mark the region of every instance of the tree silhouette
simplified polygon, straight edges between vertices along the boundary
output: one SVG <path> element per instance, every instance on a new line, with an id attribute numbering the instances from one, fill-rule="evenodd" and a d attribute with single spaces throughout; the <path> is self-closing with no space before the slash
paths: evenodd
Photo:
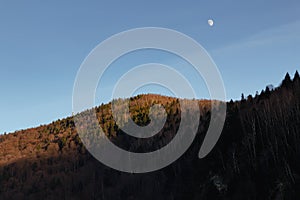
<path id="1" fill-rule="evenodd" d="M 289 73 L 286 73 L 284 80 L 282 82 L 281 86 L 284 87 L 289 88 L 291 86 L 292 82 L 291 78 L 290 77 Z"/>
<path id="2" fill-rule="evenodd" d="M 300 77 L 298 71 L 296 70 L 293 81 L 295 82 L 300 80 Z"/>
<path id="3" fill-rule="evenodd" d="M 267 86 L 265 90 L 265 97 L 269 97 L 270 93 L 271 95 L 270 88 Z"/>
<path id="4" fill-rule="evenodd" d="M 245 98 L 243 92 L 241 95 L 241 101 L 245 101 Z"/>

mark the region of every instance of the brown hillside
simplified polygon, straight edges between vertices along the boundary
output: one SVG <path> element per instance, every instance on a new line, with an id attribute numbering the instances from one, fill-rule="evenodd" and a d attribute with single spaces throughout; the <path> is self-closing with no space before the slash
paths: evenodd
<path id="1" fill-rule="evenodd" d="M 111 169 L 98 162 L 86 150 L 77 134 L 72 117 L 56 121 L 50 124 L 5 135 L 0 135 L 0 199 L 123 199 L 242 199 L 298 199 L 300 195 L 300 134 L 300 80 L 298 72 L 292 81 L 287 75 L 279 88 L 271 91 L 267 88 L 255 97 L 250 96 L 237 102 L 229 101 L 226 122 L 220 139 L 213 151 L 205 159 L 199 159 L 197 155 L 208 126 L 210 119 L 210 107 L 211 101 L 198 101 L 201 109 L 200 123 L 195 141 L 185 154 L 170 166 L 152 173 L 140 174 L 128 174 Z M 116 144 L 125 149 L 136 152 L 145 152 L 159 148 L 169 142 L 175 135 L 181 119 L 180 114 L 186 112 L 180 110 L 180 105 L 176 98 L 152 95 L 139 95 L 130 99 L 130 110 L 131 118 L 138 124 L 142 126 L 149 124 L 149 107 L 156 103 L 163 104 L 168 114 L 167 121 L 162 130 L 156 135 L 149 139 L 137 139 L 125 134 L 116 126 L 111 113 L 111 103 L 95 108 L 101 126 L 108 137 Z M 80 114 L 87 116 L 91 109 Z M 194 120 L 192 114 L 189 120 Z M 91 132 L 97 137 L 97 133 Z"/>

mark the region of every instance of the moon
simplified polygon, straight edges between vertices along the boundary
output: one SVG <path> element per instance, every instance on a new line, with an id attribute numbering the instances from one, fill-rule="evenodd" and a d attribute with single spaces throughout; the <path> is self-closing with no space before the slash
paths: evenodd
<path id="1" fill-rule="evenodd" d="M 209 19 L 208 22 L 209 26 L 213 27 L 212 26 L 214 25 L 214 21 L 211 19 Z"/>

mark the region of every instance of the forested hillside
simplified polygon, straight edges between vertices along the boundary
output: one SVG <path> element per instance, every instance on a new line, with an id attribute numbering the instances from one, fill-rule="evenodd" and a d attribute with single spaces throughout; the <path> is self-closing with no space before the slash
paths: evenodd
<path id="1" fill-rule="evenodd" d="M 119 200 L 130 199 L 134 200 L 143 199 L 225 199 L 252 199 L 300 199 L 300 78 L 297 71 L 293 79 L 287 74 L 281 85 L 274 89 L 267 88 L 254 96 L 242 97 L 240 101 L 231 101 L 227 103 L 227 115 L 225 125 L 220 139 L 215 147 L 209 155 L 203 159 L 198 159 L 198 153 L 210 121 L 210 105 L 215 101 L 203 100 L 184 100 L 188 101 L 198 101 L 201 111 L 200 123 L 195 140 L 186 153 L 179 159 L 167 167 L 158 171 L 144 174 L 133 174 L 120 172 L 105 166 L 92 157 L 86 149 L 76 131 L 75 125 L 72 117 L 55 121 L 49 124 L 0 136 L 0 199 L 98 199 Z M 158 103 L 165 107 L 167 114 L 167 120 L 162 130 L 156 135 L 148 139 L 138 139 L 130 136 L 121 131 L 115 123 L 111 110 L 111 103 L 94 108 L 100 125 L 111 141 L 124 149 L 135 152 L 146 152 L 158 149 L 170 142 L 176 133 L 183 113 L 190 115 L 190 120 L 195 120 L 191 111 L 187 112 L 180 109 L 180 102 L 177 98 L 148 94 L 130 98 L 130 116 L 136 124 L 143 126 L 149 124 L 150 120 L 148 115 L 150 106 Z M 87 115 L 93 110 L 87 110 L 79 115 Z M 100 136 L 95 132 L 91 132 L 96 137 Z M 127 120 L 122 123 L 126 126 Z"/>

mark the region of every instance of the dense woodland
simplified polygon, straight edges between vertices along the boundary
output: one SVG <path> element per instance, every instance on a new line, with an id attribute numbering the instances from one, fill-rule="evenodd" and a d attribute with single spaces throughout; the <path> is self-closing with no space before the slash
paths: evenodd
<path id="1" fill-rule="evenodd" d="M 202 199 L 247 200 L 260 199 L 264 200 L 273 199 L 286 199 L 291 200 L 300 198 L 300 78 L 297 71 L 292 79 L 288 73 L 279 87 L 273 88 L 268 87 L 254 96 L 242 97 L 240 101 L 231 101 L 227 103 L 227 117 L 221 137 L 215 147 L 209 155 L 203 159 L 198 159 L 198 153 L 210 121 L 211 104 L 216 102 L 207 100 L 184 100 L 198 102 L 201 109 L 201 115 L 197 134 L 193 143 L 183 156 L 172 164 L 158 171 L 144 174 L 133 174 L 120 172 L 105 166 L 92 157 L 86 149 L 77 133 L 74 122 L 73 117 L 55 121 L 50 124 L 6 134 L 0 136 L 0 199 L 97 199 L 106 200 L 171 199 Z M 124 133 L 115 123 L 111 110 L 112 103 L 103 105 L 78 114 L 88 118 L 90 112 L 96 111 L 99 123 L 107 136 L 117 145 L 127 150 L 135 152 L 146 152 L 156 150 L 167 144 L 177 132 L 182 115 L 188 115 L 190 120 L 198 120 L 193 118 L 193 110 L 182 110 L 178 99 L 171 97 L 149 94 L 130 98 L 130 117 L 137 125 L 144 126 L 150 123 L 149 114 L 150 106 L 158 103 L 164 106 L 167 113 L 167 120 L 162 130 L 156 135 L 148 139 L 138 139 Z M 92 137 L 101 137 L 96 130 L 89 129 Z M 126 126 L 127 121 L 125 117 L 121 125 Z"/>

